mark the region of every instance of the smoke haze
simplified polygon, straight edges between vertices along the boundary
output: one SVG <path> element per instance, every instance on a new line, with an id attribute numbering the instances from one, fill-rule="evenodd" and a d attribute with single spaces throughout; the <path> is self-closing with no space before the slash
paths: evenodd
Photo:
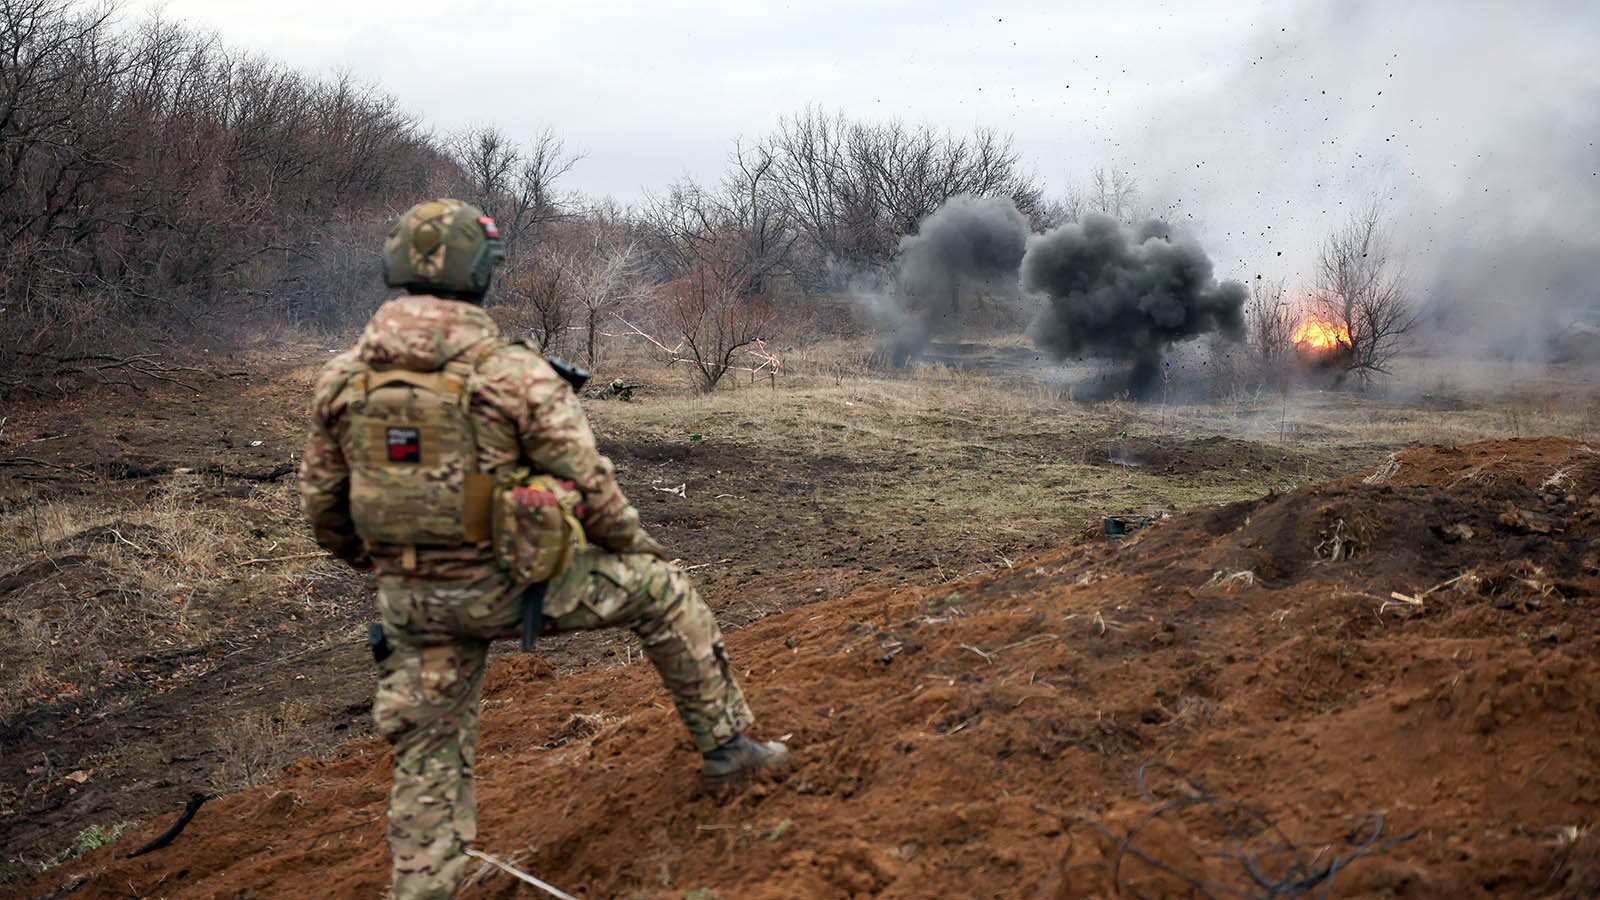
<path id="1" fill-rule="evenodd" d="M 874 292 L 865 299 L 877 320 L 892 332 L 884 349 L 895 364 L 903 364 L 918 355 L 933 333 L 961 328 L 964 305 L 979 296 L 1016 296 L 1017 273 L 1027 247 L 1030 230 L 1027 220 L 1009 198 L 962 196 L 953 197 L 921 221 L 916 232 L 900 239 L 893 286 L 888 293 Z"/>
<path id="2" fill-rule="evenodd" d="M 1149 396 L 1158 378 L 1162 354 L 1171 343 L 1215 332 L 1235 341 L 1242 336 L 1246 288 L 1237 281 L 1216 282 L 1210 260 L 1190 236 L 1172 231 L 1165 223 L 1151 220 L 1132 228 L 1102 214 L 1090 214 L 1078 223 L 1068 223 L 1031 240 L 1022 261 L 1021 280 L 1024 290 L 1045 295 L 1048 300 L 1029 330 L 1038 345 L 1060 361 L 1082 354 L 1132 363 L 1128 387 L 1138 396 Z"/>
<path id="3" fill-rule="evenodd" d="M 1158 206 L 1177 208 L 1231 274 L 1285 277 L 1296 294 L 1312 283 L 1317 243 L 1351 211 L 1379 198 L 1423 322 L 1417 344 L 1444 354 L 1491 354 L 1542 360 L 1553 335 L 1600 306 L 1600 129 L 1600 68 L 1592 63 L 1600 38 L 1600 11 L 1594 4 L 1545 0 L 1464 4 L 1432 0 L 1409 3 L 1311 1 L 1278 8 L 1259 22 L 1250 52 L 1210 81 L 1150 110 L 1147 130 L 1132 153 L 1143 188 Z"/>
<path id="4" fill-rule="evenodd" d="M 1017 271 L 1026 249 L 1030 229 L 1027 220 L 1009 198 L 958 196 L 946 202 L 920 223 L 917 232 L 900 239 L 899 280 L 903 287 L 915 293 L 938 294 L 966 288 L 982 288 L 1015 293 Z"/>

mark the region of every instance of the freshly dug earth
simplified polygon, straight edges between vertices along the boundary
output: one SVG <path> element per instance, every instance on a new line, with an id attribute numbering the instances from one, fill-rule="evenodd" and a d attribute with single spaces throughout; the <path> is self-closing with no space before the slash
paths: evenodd
<path id="1" fill-rule="evenodd" d="M 578 896 L 652 898 L 934 897 L 1208 896 L 1199 881 L 1265 896 L 1236 860 L 1256 850 L 1256 871 L 1291 895 L 1366 897 L 1592 896 L 1600 887 L 1600 843 L 1586 831 L 1600 802 L 1600 674 L 1594 599 L 1600 584 L 1600 451 L 1562 438 L 1428 447 L 1397 455 L 1371 474 L 1182 514 L 1114 545 L 1094 536 L 1000 572 L 933 589 L 871 587 L 764 619 L 728 639 L 767 738 L 785 735 L 797 752 L 794 766 L 736 789 L 702 790 L 693 756 L 652 671 L 644 664 L 559 678 L 537 657 L 505 657 L 489 672 L 479 764 L 480 847 Z M 73 898 L 208 897 L 377 897 L 387 882 L 382 810 L 391 766 L 385 744 L 370 739 L 345 745 L 329 760 L 301 760 L 270 786 L 213 800 L 170 848 L 127 861 L 103 849 L 19 887 L 29 897 L 81 882 Z M 486 868 L 465 897 L 525 897 L 533 889 Z M 112 849 L 125 853 L 167 827 L 152 820 Z M 1271 845 L 1299 845 L 1297 873 Z"/>

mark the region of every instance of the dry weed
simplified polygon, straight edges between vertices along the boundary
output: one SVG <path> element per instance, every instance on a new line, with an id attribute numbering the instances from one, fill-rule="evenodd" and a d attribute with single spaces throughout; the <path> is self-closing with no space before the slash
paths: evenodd
<path id="1" fill-rule="evenodd" d="M 273 486 L 253 497 L 224 505 L 206 504 L 202 476 L 172 476 L 147 500 L 107 503 L 103 497 L 39 498 L 14 506 L 0 517 L 0 544 L 18 548 L 3 576 L 5 602 L 0 604 L 0 714 L 7 714 L 29 701 L 66 698 L 112 677 L 134 655 L 152 654 L 209 642 L 230 625 L 231 611 L 218 601 L 253 589 L 264 594 L 318 573 L 242 572 L 234 564 L 264 548 L 250 527 L 252 509 L 262 521 L 294 518 L 292 487 Z M 310 542 L 286 529 L 278 541 L 305 550 Z"/>
<path id="2" fill-rule="evenodd" d="M 307 701 L 292 700 L 281 702 L 276 709 L 249 709 L 211 728 L 211 745 L 219 748 L 224 761 L 212 776 L 210 787 L 216 793 L 227 793 L 254 787 L 268 782 L 287 765 L 302 755 L 299 749 L 307 744 L 303 733 L 309 721 L 311 707 Z"/>

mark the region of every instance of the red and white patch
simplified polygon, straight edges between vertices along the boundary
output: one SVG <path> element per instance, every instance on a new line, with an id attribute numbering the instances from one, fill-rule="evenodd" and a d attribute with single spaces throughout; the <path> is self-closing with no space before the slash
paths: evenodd
<path id="1" fill-rule="evenodd" d="M 496 223 L 490 216 L 480 216 L 477 220 L 484 229 L 486 237 L 498 239 L 501 235 Z"/>
<path id="2" fill-rule="evenodd" d="M 387 432 L 388 461 L 396 463 L 421 463 L 420 430 L 416 428 L 400 427 L 389 427 Z"/>

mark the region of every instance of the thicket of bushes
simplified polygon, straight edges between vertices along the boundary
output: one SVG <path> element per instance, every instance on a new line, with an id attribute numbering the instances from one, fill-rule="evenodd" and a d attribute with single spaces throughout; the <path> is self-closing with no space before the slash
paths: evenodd
<path id="1" fill-rule="evenodd" d="M 103 7 L 85 8 L 54 0 L 28 0 L 0 7 L 0 309 L 0 369 L 17 371 L 33 353 L 61 357 L 125 346 L 130 332 L 180 334 L 263 316 L 328 325 L 348 303 L 376 297 L 374 239 L 397 209 L 448 184 L 453 166 L 434 140 L 387 95 L 347 78 L 315 79 L 266 59 L 232 52 L 214 40 L 158 18 L 121 28 Z"/>

